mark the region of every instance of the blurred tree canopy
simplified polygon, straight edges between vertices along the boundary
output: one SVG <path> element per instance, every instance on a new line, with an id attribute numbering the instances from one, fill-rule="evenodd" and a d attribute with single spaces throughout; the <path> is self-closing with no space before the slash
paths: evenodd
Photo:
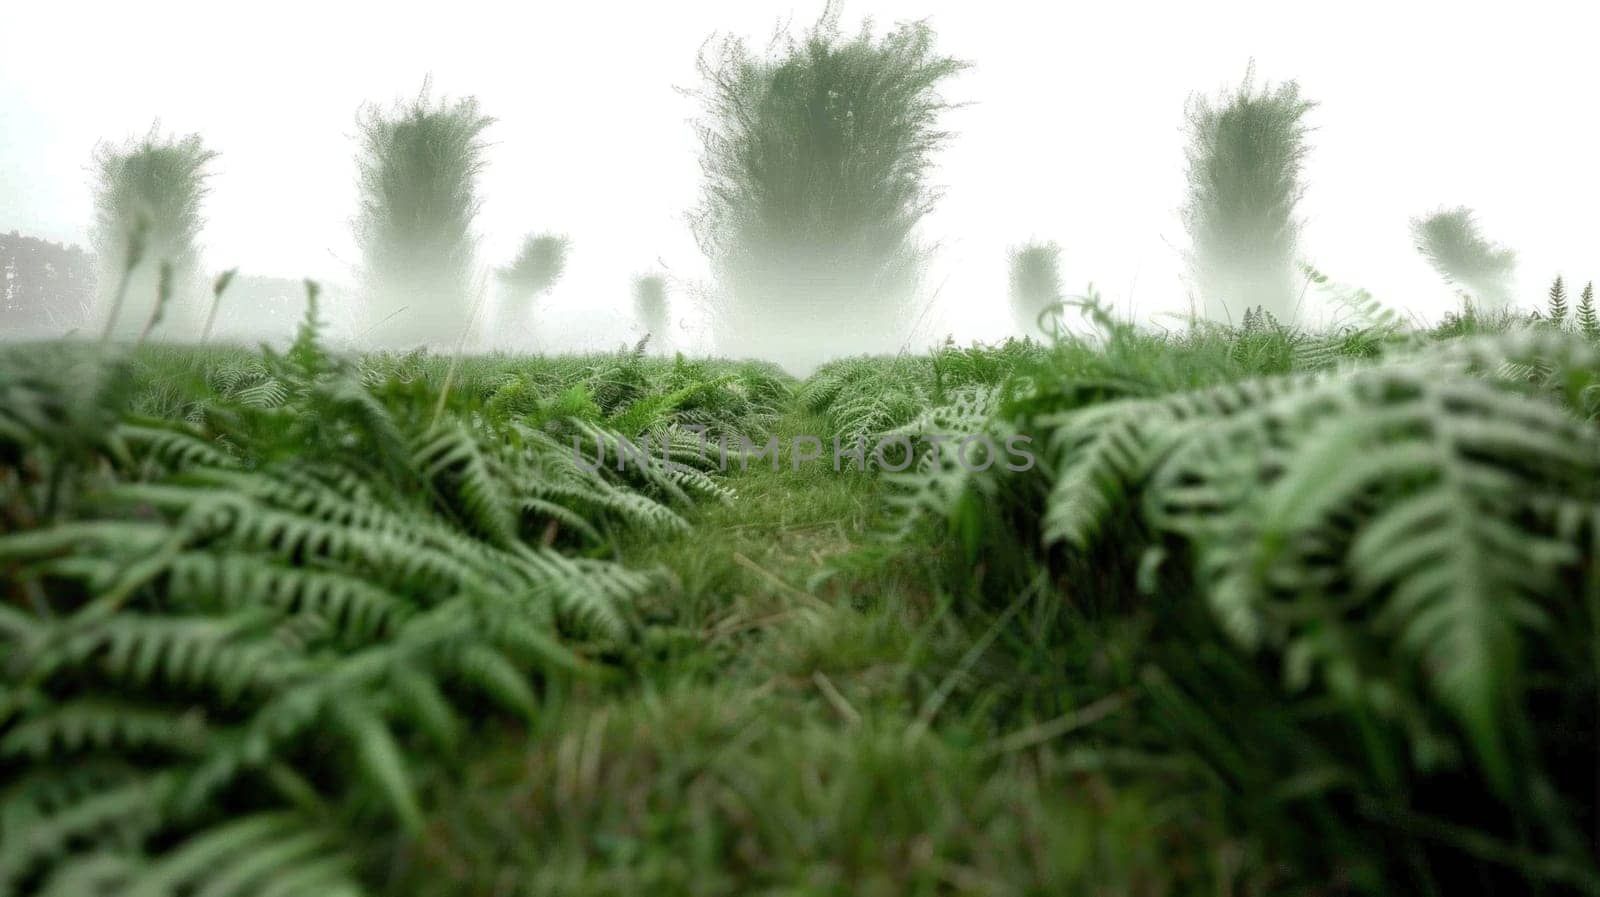
<path id="1" fill-rule="evenodd" d="M 823 341 L 847 339 L 851 333 L 890 333 L 905 329 L 906 304 L 916 285 L 925 253 L 914 232 L 940 195 L 926 179 L 934 153 L 951 135 L 938 122 L 950 105 L 939 94 L 940 85 L 967 65 L 934 50 L 934 32 L 924 23 L 904 23 L 877 39 L 866 22 L 853 37 L 841 32 L 837 7 L 830 6 L 818 23 L 798 37 L 779 32 L 765 54 L 756 53 L 733 37 L 709 44 L 700 59 L 704 115 L 697 128 L 702 146 L 703 199 L 692 220 L 697 240 L 716 270 L 733 335 L 742 347 L 762 348 L 798 324 L 850 314 L 851 327 L 830 329 Z"/>

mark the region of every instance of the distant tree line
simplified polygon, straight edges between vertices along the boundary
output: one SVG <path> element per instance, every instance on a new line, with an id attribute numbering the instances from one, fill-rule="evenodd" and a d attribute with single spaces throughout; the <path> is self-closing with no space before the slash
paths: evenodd
<path id="1" fill-rule="evenodd" d="M 57 335 L 85 323 L 93 305 L 96 276 L 95 257 L 78 246 L 53 242 L 12 232 L 0 235 L 0 332 L 8 336 Z"/>
<path id="2" fill-rule="evenodd" d="M 714 314 L 719 343 L 774 360 L 882 350 L 916 330 L 925 264 L 933 249 L 919 229 L 941 196 L 933 177 L 935 155 L 952 137 L 943 120 L 954 106 L 940 91 L 969 64 L 939 52 L 927 23 L 907 23 L 876 36 L 869 21 L 848 30 L 831 2 L 817 23 L 794 35 L 782 27 L 763 50 L 731 36 L 708 41 L 699 58 L 701 200 L 688 219 L 716 281 L 693 294 Z M 452 345 L 485 328 L 502 334 L 530 329 L 536 308 L 568 269 L 573 242 L 558 232 L 530 232 L 507 264 L 486 267 L 478 256 L 479 185 L 493 120 L 473 98 L 436 99 L 427 80 L 417 94 L 389 106 L 367 105 L 358 112 L 356 166 L 359 207 L 352 224 L 361 255 L 356 292 L 337 304 L 361 339 L 383 346 Z M 198 333 L 210 303 L 200 264 L 202 209 L 217 153 L 197 134 L 164 135 L 156 125 L 144 136 L 98 147 L 94 160 L 93 254 L 19 236 L 0 237 L 0 324 L 9 332 L 60 333 L 93 320 L 109 335 L 138 333 L 150 320 L 158 283 L 171 287 L 163 332 Z M 1182 210 L 1192 288 L 1214 318 L 1294 321 L 1307 284 L 1300 279 L 1300 210 L 1313 109 L 1295 82 L 1258 84 L 1252 64 L 1238 84 L 1213 96 L 1194 94 L 1186 104 L 1186 194 Z M 1467 304 L 1490 311 L 1512 304 L 1516 256 L 1482 234 L 1472 209 L 1439 208 L 1410 222 L 1416 249 Z M 1017 330 L 1040 337 L 1043 316 L 1064 300 L 1060 245 L 1038 240 L 1012 249 L 1009 292 Z M 299 282 L 244 277 L 220 305 L 224 333 L 292 328 L 301 304 Z M 659 347 L 668 342 L 671 319 L 665 279 L 645 277 L 634 283 L 634 317 Z M 1552 321 L 1567 321 L 1566 307 L 1552 299 Z M 1573 321 L 1588 320 L 1581 303 L 1571 309 Z M 500 320 L 479 319 L 487 306 Z"/>
<path id="3" fill-rule="evenodd" d="M 58 243 L 14 232 L 0 234 L 0 338 L 55 337 L 93 323 L 99 267 L 97 256 L 74 244 Z M 240 339 L 290 335 L 304 313 L 305 291 L 303 279 L 242 275 L 233 278 L 226 293 L 220 335 Z M 338 302 L 350 301 L 343 291 L 324 287 L 324 296 L 330 295 Z"/>

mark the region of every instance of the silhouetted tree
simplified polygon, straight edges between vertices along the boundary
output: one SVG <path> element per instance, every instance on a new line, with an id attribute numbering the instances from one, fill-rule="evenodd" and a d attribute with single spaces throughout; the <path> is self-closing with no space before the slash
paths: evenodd
<path id="1" fill-rule="evenodd" d="M 1515 267 L 1515 252 L 1487 241 L 1481 234 L 1473 212 L 1464 206 L 1442 210 L 1411 220 L 1412 232 L 1417 249 L 1446 282 L 1465 289 L 1476 300 L 1476 304 L 1492 308 L 1504 306 L 1510 299 L 1510 283 Z"/>
<path id="2" fill-rule="evenodd" d="M 666 343 L 668 319 L 667 288 L 666 279 L 657 273 L 635 277 L 632 286 L 635 310 L 640 326 L 651 335 L 658 347 L 663 347 Z"/>
<path id="3" fill-rule="evenodd" d="M 1009 261 L 1009 290 L 1014 315 L 1019 326 L 1024 334 L 1034 334 L 1040 331 L 1040 316 L 1046 308 L 1060 301 L 1062 294 L 1060 267 L 1060 247 L 1053 242 L 1039 243 L 1035 242 L 1016 247 L 1011 251 Z"/>
<path id="4" fill-rule="evenodd" d="M 563 274 L 570 248 L 570 239 L 561 235 L 546 233 L 526 236 L 518 255 L 511 264 L 499 270 L 498 276 L 511 298 L 524 300 L 533 298 L 553 287 Z"/>
<path id="5" fill-rule="evenodd" d="M 739 39 L 722 40 L 699 57 L 705 113 L 697 128 L 702 143 L 703 201 L 692 219 L 698 241 L 714 265 L 724 297 L 726 321 L 742 348 L 762 347 L 769 356 L 795 355 L 795 340 L 820 341 L 836 351 L 881 344 L 906 328 L 907 305 L 917 283 L 925 250 L 916 240 L 914 229 L 938 198 L 926 177 L 933 155 L 949 136 L 938 124 L 947 106 L 938 87 L 966 65 L 934 51 L 934 32 L 924 23 L 903 24 L 876 40 L 865 23 L 853 38 L 841 33 L 837 8 L 830 5 L 819 22 L 798 38 L 779 35 L 765 54 L 754 54 Z"/>
<path id="6" fill-rule="evenodd" d="M 172 296 L 165 312 L 167 331 L 189 339 L 197 335 L 199 318 L 204 314 L 206 293 L 199 274 L 199 236 L 204 223 L 201 207 L 208 192 L 209 169 L 218 154 L 206 148 L 199 135 L 161 136 L 158 122 L 145 136 L 119 145 L 101 144 L 94 155 L 94 221 L 90 239 L 99 262 L 97 314 L 104 324 L 115 315 L 114 334 L 126 336 L 140 333 L 152 310 L 162 263 L 170 263 Z M 115 309 L 115 296 L 132 251 L 140 260 L 130 273 L 122 309 Z"/>
<path id="7" fill-rule="evenodd" d="M 1285 320 L 1293 312 L 1295 252 L 1299 226 L 1295 211 L 1304 191 L 1300 176 L 1307 151 L 1304 117 L 1316 105 L 1302 98 L 1295 82 L 1255 88 L 1253 63 L 1238 88 L 1213 99 L 1195 95 L 1188 100 L 1187 201 L 1183 215 L 1192 243 L 1191 264 L 1204 299 L 1235 310 L 1258 305 Z"/>
<path id="8" fill-rule="evenodd" d="M 416 98 L 387 110 L 366 106 L 358 116 L 360 211 L 354 227 L 363 257 L 363 284 L 371 339 L 384 345 L 454 344 L 466 324 L 472 297 L 476 240 L 471 228 L 480 205 L 476 181 L 483 168 L 483 133 L 494 120 L 480 112 L 476 99 L 432 101 L 427 81 Z"/>

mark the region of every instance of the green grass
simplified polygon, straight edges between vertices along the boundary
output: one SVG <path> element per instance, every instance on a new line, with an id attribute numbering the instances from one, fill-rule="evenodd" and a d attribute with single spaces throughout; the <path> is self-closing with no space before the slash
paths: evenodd
<path id="1" fill-rule="evenodd" d="M 161 877 L 248 895 L 295 873 L 330 893 L 431 895 L 636 894 L 1179 894 L 1594 893 L 1596 630 L 1600 350 L 1582 336 L 1498 314 L 1419 333 L 1355 292 L 1344 328 L 1308 335 L 1254 315 L 1247 326 L 1138 330 L 1085 303 L 1086 335 L 830 363 L 800 383 L 760 363 L 651 358 L 642 350 L 581 357 L 338 355 L 308 326 L 288 353 L 151 345 L 98 361 L 82 344 L 38 344 L 0 352 L 0 636 L 7 648 L 0 693 L 0 882 L 16 893 L 127 893 Z M 1039 463 L 1031 472 L 963 471 L 925 458 L 907 473 L 783 464 L 580 474 L 565 460 L 570 438 L 669 437 L 684 452 L 686 426 L 764 439 L 919 431 L 1032 436 Z"/>
<path id="2" fill-rule="evenodd" d="M 1232 874 L 1188 841 L 1201 831 L 1172 820 L 1174 799 L 1149 783 L 1123 787 L 1054 753 L 1042 713 L 1062 714 L 1063 669 L 1016 627 L 983 654 L 967 656 L 992 621 L 958 614 L 930 576 L 929 560 L 888 546 L 878 480 L 865 472 L 834 473 L 826 464 L 775 471 L 764 465 L 731 475 L 732 503 L 702 509 L 686 536 L 618 547 L 627 563 L 670 569 L 671 585 L 645 606 L 655 627 L 627 685 L 572 695 L 531 731 L 503 732 L 445 797 L 424 841 L 407 859 L 404 891 L 422 894 L 740 894 L 767 891 L 815 894 L 1041 893 L 1088 889 L 1110 893 L 1165 891 L 1180 859 L 1200 883 Z M 774 428 L 779 436 L 818 432 L 825 420 L 796 409 Z M 1040 686 L 1058 696 L 1045 702 L 1022 697 Z"/>

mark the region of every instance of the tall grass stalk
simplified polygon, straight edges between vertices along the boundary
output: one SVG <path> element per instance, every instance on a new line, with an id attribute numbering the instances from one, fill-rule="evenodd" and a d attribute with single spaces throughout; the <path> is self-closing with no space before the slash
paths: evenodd
<path id="1" fill-rule="evenodd" d="M 237 274 L 238 268 L 225 270 L 213 283 L 213 299 L 200 338 L 200 343 L 204 344 L 209 340 L 218 312 L 222 296 L 234 278 Z"/>
<path id="2" fill-rule="evenodd" d="M 112 295 L 100 341 L 102 346 L 109 342 L 113 334 L 128 292 L 135 271 L 143 260 L 147 227 L 142 220 L 131 230 L 123 248 L 123 263 L 117 278 L 117 285 Z"/>
<path id="3" fill-rule="evenodd" d="M 447 405 L 448 397 L 468 339 L 476 323 L 479 314 L 486 303 L 487 292 L 486 285 L 480 277 L 475 290 L 475 300 L 472 304 L 454 349 L 428 429 L 430 433 L 436 428 L 442 418 Z"/>
<path id="4" fill-rule="evenodd" d="M 155 300 L 150 313 L 135 343 L 135 349 L 143 346 L 155 328 L 161 321 L 172 297 L 175 266 L 171 260 L 163 260 L 159 267 Z"/>

